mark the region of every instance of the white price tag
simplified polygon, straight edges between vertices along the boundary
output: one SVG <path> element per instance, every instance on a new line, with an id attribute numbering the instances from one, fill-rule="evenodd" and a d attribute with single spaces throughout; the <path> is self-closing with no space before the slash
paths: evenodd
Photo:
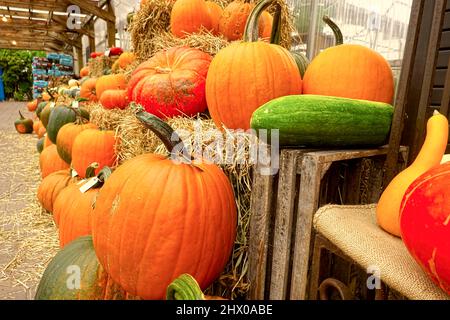
<path id="1" fill-rule="evenodd" d="M 84 193 L 91 189 L 94 186 L 99 182 L 99 179 L 96 177 L 94 177 L 89 180 L 79 189 L 81 193 Z"/>
<path id="2" fill-rule="evenodd" d="M 55 102 L 51 102 L 50 107 L 50 108 L 54 108 L 56 105 L 56 103 Z"/>
<path id="3" fill-rule="evenodd" d="M 79 101 L 75 100 L 74 102 L 73 100 L 72 106 L 73 108 L 78 109 L 79 107 Z"/>
<path id="4" fill-rule="evenodd" d="M 80 181 L 77 183 L 77 185 L 81 185 L 87 181 L 88 180 L 84 179 Z"/>
<path id="5" fill-rule="evenodd" d="M 105 56 L 108 57 L 110 56 L 110 50 L 108 50 L 105 52 Z"/>
<path id="6" fill-rule="evenodd" d="M 78 176 L 78 174 L 73 168 L 72 171 L 71 177 L 74 178 Z"/>

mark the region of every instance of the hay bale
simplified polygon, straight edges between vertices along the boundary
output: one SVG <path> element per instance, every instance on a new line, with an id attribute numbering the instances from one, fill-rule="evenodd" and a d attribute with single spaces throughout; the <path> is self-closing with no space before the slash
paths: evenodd
<path id="1" fill-rule="evenodd" d="M 134 16 L 129 28 L 131 39 L 133 49 L 139 62 L 146 61 L 158 51 L 181 45 L 185 45 L 193 47 L 214 55 L 221 49 L 230 43 L 222 37 L 213 36 L 211 33 L 203 30 L 184 39 L 180 39 L 173 36 L 170 31 L 170 15 L 173 4 L 171 1 L 163 0 L 149 0 Z M 292 45 L 293 19 L 285 0 L 277 0 L 280 4 L 282 8 L 282 16 L 281 45 L 289 50 Z M 233 0 L 212 0 L 224 7 Z M 249 3 L 257 3 L 259 0 L 250 0 Z M 273 5 L 268 11 L 274 12 Z"/>

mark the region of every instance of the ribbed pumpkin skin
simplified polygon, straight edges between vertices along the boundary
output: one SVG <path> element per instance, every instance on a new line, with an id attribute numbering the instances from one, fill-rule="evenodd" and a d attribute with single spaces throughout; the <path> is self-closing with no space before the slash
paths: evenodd
<path id="1" fill-rule="evenodd" d="M 77 120 L 77 116 L 74 110 L 71 109 L 64 106 L 60 106 L 52 110 L 47 127 L 48 137 L 53 144 L 57 143 L 57 136 L 60 130 L 65 124 L 69 123 L 73 123 Z"/>
<path id="2" fill-rule="evenodd" d="M 35 296 L 35 300 L 124 300 L 127 296 L 126 292 L 118 285 L 114 283 L 104 270 L 99 263 L 94 250 L 91 236 L 81 237 L 69 244 L 52 259 L 45 271 L 40 282 Z M 80 289 L 69 289 L 67 283 L 71 275 L 68 271 L 71 266 L 79 266 L 81 276 Z"/>
<path id="3" fill-rule="evenodd" d="M 95 172 L 97 175 L 105 166 L 114 167 L 117 161 L 115 133 L 112 131 L 103 131 L 95 129 L 87 129 L 80 133 L 75 139 L 72 149 L 72 166 L 81 178 L 85 178 L 87 169 L 92 163 L 96 162 L 99 164 L 99 168 Z"/>
<path id="4" fill-rule="evenodd" d="M 258 108 L 269 101 L 282 96 L 302 94 L 302 80 L 300 74 L 293 58 L 288 51 L 277 45 L 273 45 L 262 41 L 254 42 L 235 43 L 223 49 L 216 55 L 211 64 L 206 83 L 206 97 L 211 117 L 219 128 L 224 126 L 230 129 L 249 129 L 252 113 Z"/>
<path id="5" fill-rule="evenodd" d="M 75 139 L 82 131 L 89 129 L 95 129 L 98 127 L 94 124 L 90 123 L 81 125 L 73 123 L 69 123 L 60 128 L 57 137 L 57 142 L 56 142 L 58 153 L 63 160 L 69 164 L 71 163 L 72 159 L 72 150 Z"/>
<path id="6" fill-rule="evenodd" d="M 97 81 L 96 84 L 96 95 L 99 100 L 101 99 L 103 93 L 107 90 L 123 90 L 127 88 L 127 83 L 124 74 L 120 73 L 118 74 L 108 75 L 100 77 Z"/>
<path id="7" fill-rule="evenodd" d="M 61 191 L 54 204 L 53 216 L 56 224 L 59 228 L 59 233 L 60 247 L 63 248 L 70 242 L 82 236 L 91 235 L 92 232 L 91 223 L 93 209 L 93 205 L 99 189 L 91 189 L 84 193 L 79 190 L 84 184 L 73 184 Z"/>
<path id="8" fill-rule="evenodd" d="M 197 113 L 205 111 L 207 107 L 205 96 L 205 81 L 212 58 L 207 54 L 197 49 L 182 47 L 178 47 L 157 53 L 149 60 L 138 67 L 134 72 L 128 86 L 128 91 L 129 101 L 133 101 L 144 106 L 147 112 L 151 113 L 161 118 L 168 118 L 184 114 L 188 116 L 196 115 Z"/>
<path id="9" fill-rule="evenodd" d="M 92 102 L 97 102 L 98 100 L 96 93 L 96 89 L 97 79 L 93 78 L 89 79 L 88 79 L 82 83 L 80 93 L 80 97 L 83 98 L 87 99 Z"/>
<path id="10" fill-rule="evenodd" d="M 53 173 L 44 178 L 39 186 L 37 196 L 40 203 L 44 209 L 50 212 L 53 212 L 53 205 L 56 199 L 60 192 L 70 184 L 73 180 L 70 174 L 70 170 L 62 170 Z"/>
<path id="11" fill-rule="evenodd" d="M 209 286 L 220 274 L 228 261 L 235 238 L 237 219 L 235 202 L 231 186 L 227 178 L 219 168 L 213 165 L 201 164 L 200 169 L 186 164 L 177 165 L 165 157 L 151 154 L 139 156 L 124 163 L 112 174 L 100 191 L 93 214 L 93 229 L 94 245 L 100 261 L 114 280 L 120 284 L 127 292 L 145 299 L 164 299 L 167 286 L 180 274 L 188 273 L 195 277 L 203 289 Z"/>
<path id="12" fill-rule="evenodd" d="M 105 109 L 125 109 L 128 105 L 128 95 L 127 90 L 106 90 L 102 95 L 100 99 L 100 102 Z"/>
<path id="13" fill-rule="evenodd" d="M 309 65 L 304 77 L 303 86 L 303 90 L 305 94 L 312 94 L 332 96 L 383 102 L 392 104 L 394 93 L 394 83 L 392 71 L 387 61 L 378 53 L 366 47 L 358 45 L 345 44 L 329 48 L 321 52 Z"/>
<path id="14" fill-rule="evenodd" d="M 238 40 L 242 39 L 247 20 L 254 6 L 253 4 L 242 2 L 244 1 L 232 1 L 224 10 L 219 24 L 219 31 L 227 40 L 232 41 Z M 262 36 L 264 29 L 264 20 L 259 18 L 258 25 L 259 35 Z"/>
<path id="15" fill-rule="evenodd" d="M 211 20 L 211 32 L 215 35 L 219 35 L 220 33 L 219 31 L 220 19 L 223 13 L 223 10 L 221 6 L 216 3 L 211 1 L 206 1 L 206 2 Z"/>
<path id="16" fill-rule="evenodd" d="M 40 165 L 42 179 L 54 172 L 66 169 L 69 169 L 69 165 L 59 157 L 57 150 L 56 145 L 52 145 L 45 147 L 40 156 Z"/>
<path id="17" fill-rule="evenodd" d="M 174 4 L 171 13 L 170 23 L 172 34 L 180 38 L 184 38 L 188 34 L 199 32 L 202 26 L 208 30 L 210 30 L 212 26 L 212 22 L 207 5 L 204 0 L 177 0 Z"/>

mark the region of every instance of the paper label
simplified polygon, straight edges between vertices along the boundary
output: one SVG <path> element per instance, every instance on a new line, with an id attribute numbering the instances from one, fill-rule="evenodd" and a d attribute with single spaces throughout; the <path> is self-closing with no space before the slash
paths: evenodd
<path id="1" fill-rule="evenodd" d="M 50 107 L 50 108 L 54 108 L 56 105 L 56 103 L 55 102 L 51 102 Z"/>
<path id="2" fill-rule="evenodd" d="M 74 102 L 73 100 L 72 106 L 73 108 L 78 109 L 79 107 L 79 103 L 76 99 Z"/>
<path id="3" fill-rule="evenodd" d="M 78 173 L 74 170 L 72 168 L 72 172 L 71 177 L 74 178 L 78 176 Z"/>
<path id="4" fill-rule="evenodd" d="M 96 185 L 99 181 L 100 180 L 96 177 L 94 177 L 89 180 L 79 189 L 81 193 L 85 193 L 86 192 Z"/>
<path id="5" fill-rule="evenodd" d="M 105 56 L 108 57 L 110 56 L 110 50 L 108 50 L 105 52 Z"/>

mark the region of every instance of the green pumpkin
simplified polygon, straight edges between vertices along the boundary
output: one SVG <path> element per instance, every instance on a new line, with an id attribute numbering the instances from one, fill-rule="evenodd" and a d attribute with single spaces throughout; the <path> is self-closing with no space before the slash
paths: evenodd
<path id="1" fill-rule="evenodd" d="M 44 127 L 47 129 L 48 124 L 50 115 L 52 111 L 55 107 L 53 107 L 52 103 L 48 103 L 44 108 L 40 114 L 40 119 Z"/>
<path id="2" fill-rule="evenodd" d="M 127 298 L 127 293 L 120 286 L 113 282 L 101 266 L 97 258 L 93 245 L 92 236 L 85 236 L 77 239 L 67 245 L 51 260 L 42 277 L 37 289 L 35 300 L 123 300 Z"/>
<path id="3" fill-rule="evenodd" d="M 74 109 L 64 106 L 60 106 L 53 109 L 50 114 L 47 127 L 47 133 L 50 141 L 56 144 L 57 135 L 62 126 L 68 123 L 74 123 L 77 119 L 77 114 Z"/>
<path id="4" fill-rule="evenodd" d="M 40 154 L 43 151 L 44 147 L 45 137 L 41 138 L 40 138 L 37 143 L 37 149 Z"/>
<path id="5" fill-rule="evenodd" d="M 39 119 L 43 110 L 47 105 L 47 102 L 42 102 L 40 103 L 39 103 L 37 108 L 36 110 L 36 114 Z"/>
<path id="6" fill-rule="evenodd" d="M 17 120 L 16 120 L 14 124 L 17 132 L 21 134 L 29 134 L 33 132 L 33 120 L 31 119 L 27 119 L 23 116 L 21 112 L 19 111 L 20 118 Z"/>

